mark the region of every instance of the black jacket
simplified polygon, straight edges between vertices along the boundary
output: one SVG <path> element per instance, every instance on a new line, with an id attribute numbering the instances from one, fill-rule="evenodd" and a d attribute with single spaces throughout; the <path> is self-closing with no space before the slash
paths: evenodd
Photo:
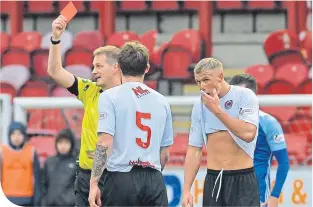
<path id="1" fill-rule="evenodd" d="M 43 193 L 42 206 L 74 206 L 75 204 L 74 187 L 74 183 L 76 175 L 76 171 L 75 167 L 76 157 L 73 152 L 74 148 L 74 137 L 70 136 L 68 137 L 72 144 L 70 152 L 66 155 L 62 155 L 58 153 L 54 156 L 48 158 L 45 164 L 43 175 Z M 58 136 L 55 143 L 57 143 L 60 136 Z"/>

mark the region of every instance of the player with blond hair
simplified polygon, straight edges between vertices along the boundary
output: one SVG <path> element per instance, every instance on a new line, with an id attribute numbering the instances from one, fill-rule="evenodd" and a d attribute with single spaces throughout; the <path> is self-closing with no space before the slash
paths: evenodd
<path id="1" fill-rule="evenodd" d="M 77 77 L 66 70 L 62 67 L 61 51 L 60 46 L 61 41 L 60 38 L 66 27 L 67 23 L 65 17 L 61 15 L 52 22 L 52 30 L 51 45 L 49 53 L 48 68 L 48 74 L 60 85 L 76 96 L 84 104 L 84 117 L 82 122 L 81 145 L 79 156 L 79 164 L 77 172 L 77 177 L 74 185 L 75 197 L 75 206 L 89 206 L 88 198 L 89 192 L 89 184 L 96 144 L 98 138 L 97 134 L 98 118 L 98 101 L 101 93 L 105 90 L 121 84 L 121 75 L 117 65 L 117 58 L 120 50 L 114 46 L 107 46 L 96 49 L 93 54 L 93 74 L 95 82 Z M 103 186 L 103 178 L 100 181 L 100 187 Z"/>

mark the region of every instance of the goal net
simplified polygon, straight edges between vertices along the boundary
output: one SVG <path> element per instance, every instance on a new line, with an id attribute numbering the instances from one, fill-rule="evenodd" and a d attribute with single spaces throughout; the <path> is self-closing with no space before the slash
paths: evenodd
<path id="1" fill-rule="evenodd" d="M 57 133 L 64 128 L 71 128 L 79 141 L 81 130 L 81 125 L 84 111 L 83 106 L 76 98 L 62 97 L 50 98 L 15 98 L 13 107 L 14 115 L 14 120 L 27 123 L 30 136 L 35 138 L 29 140 L 34 140 L 35 146 L 38 141 L 39 152 L 43 151 L 43 157 L 49 156 L 49 152 L 53 153 L 55 147 L 49 145 L 47 140 L 52 140 Z M 312 137 L 312 95 L 260 95 L 258 97 L 260 102 L 260 106 L 262 110 L 274 116 L 281 124 L 285 132 L 289 153 L 291 157 L 291 161 L 299 164 L 307 163 L 310 161 Z M 188 134 L 190 126 L 190 117 L 193 104 L 199 97 L 193 96 L 176 97 L 168 97 L 173 116 L 173 126 L 175 134 L 175 146 L 172 147 L 172 156 L 171 163 L 175 165 L 182 165 L 186 153 L 188 138 Z M 45 139 L 45 143 L 44 150 L 40 145 L 40 139 Z M 3 121 L 8 123 L 9 119 L 4 118 Z M 4 122 L 4 127 L 9 124 Z"/>

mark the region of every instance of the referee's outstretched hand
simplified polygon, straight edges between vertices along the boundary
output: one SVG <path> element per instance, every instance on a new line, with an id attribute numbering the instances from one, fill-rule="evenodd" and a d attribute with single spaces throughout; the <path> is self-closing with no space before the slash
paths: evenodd
<path id="1" fill-rule="evenodd" d="M 213 92 L 212 96 L 205 93 L 206 92 L 201 91 L 202 101 L 205 106 L 214 114 L 219 112 L 221 110 L 220 105 L 220 101 L 218 95 L 215 88 L 214 90 L 213 88 Z"/>
<path id="2" fill-rule="evenodd" d="M 99 188 L 97 184 L 93 185 L 91 183 L 90 188 L 89 195 L 88 202 L 89 200 L 90 207 L 101 207 L 101 193 Z"/>
<path id="3" fill-rule="evenodd" d="M 54 40 L 58 40 L 62 34 L 65 30 L 67 23 L 65 17 L 62 15 L 61 15 L 53 21 L 52 26 L 52 35 L 54 39 Z"/>

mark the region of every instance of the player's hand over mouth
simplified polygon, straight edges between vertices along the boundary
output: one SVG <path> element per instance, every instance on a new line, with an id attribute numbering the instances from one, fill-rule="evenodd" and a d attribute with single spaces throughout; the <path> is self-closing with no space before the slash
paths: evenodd
<path id="1" fill-rule="evenodd" d="M 220 101 L 215 88 L 214 90 L 213 88 L 213 93 L 212 95 L 214 96 L 211 96 L 202 91 L 201 90 L 202 101 L 205 106 L 214 114 L 215 114 L 222 110 L 220 106 Z"/>

